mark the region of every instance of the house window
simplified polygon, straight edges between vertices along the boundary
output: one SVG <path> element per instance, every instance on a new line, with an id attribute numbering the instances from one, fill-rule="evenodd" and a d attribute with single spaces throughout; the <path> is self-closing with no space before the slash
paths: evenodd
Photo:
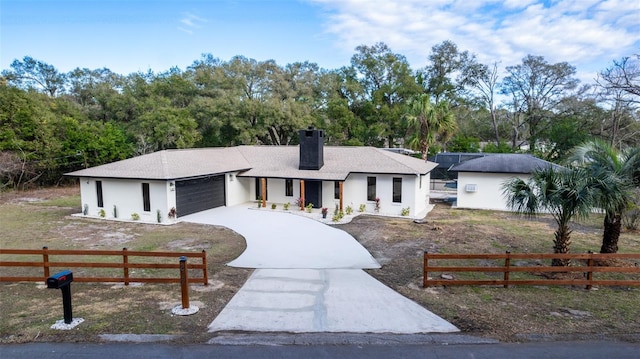
<path id="1" fill-rule="evenodd" d="M 150 201 L 150 196 L 149 183 L 142 183 L 142 187 L 143 205 L 144 209 L 142 209 L 146 212 L 150 212 L 151 208 Z"/>
<path id="2" fill-rule="evenodd" d="M 262 199 L 262 183 L 261 178 L 256 178 L 255 181 L 255 189 L 256 187 L 255 199 L 258 200 Z M 265 179 L 265 196 L 264 200 L 267 201 L 268 199 L 268 189 L 267 182 Z"/>
<path id="3" fill-rule="evenodd" d="M 97 203 L 97 207 L 102 208 L 100 207 L 104 207 L 103 196 L 102 181 L 96 181 L 96 185 Z"/>
<path id="4" fill-rule="evenodd" d="M 367 200 L 370 201 L 375 201 L 376 197 L 376 177 L 367 177 Z"/>
<path id="5" fill-rule="evenodd" d="M 338 181 L 334 181 L 334 199 L 340 199 L 340 182 Z"/>
<path id="6" fill-rule="evenodd" d="M 290 197 L 294 196 L 293 195 L 293 180 L 291 179 L 286 179 L 285 182 L 285 196 Z"/>
<path id="7" fill-rule="evenodd" d="M 393 178 L 393 196 L 392 201 L 395 203 L 401 203 L 402 201 L 402 178 Z"/>

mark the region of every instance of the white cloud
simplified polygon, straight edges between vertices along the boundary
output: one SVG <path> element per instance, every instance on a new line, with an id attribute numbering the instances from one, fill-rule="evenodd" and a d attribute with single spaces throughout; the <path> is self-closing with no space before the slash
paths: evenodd
<path id="1" fill-rule="evenodd" d="M 183 14 L 179 21 L 182 25 L 177 27 L 178 30 L 182 31 L 191 35 L 193 34 L 194 29 L 198 29 L 202 27 L 202 25 L 208 21 L 192 13 L 187 12 Z"/>
<path id="2" fill-rule="evenodd" d="M 371 0 L 308 0 L 323 8 L 326 15 L 325 22 L 326 31 L 338 37 L 338 44 L 343 50 L 353 52 L 355 47 L 363 44 L 370 45 L 380 41 L 385 42 L 395 52 L 406 55 L 414 68 L 419 68 L 425 65 L 432 46 L 446 40 L 453 40 L 461 50 L 468 50 L 477 55 L 479 60 L 485 63 L 501 62 L 503 67 L 520 63 L 522 58 L 528 54 L 544 56 L 547 61 L 552 63 L 566 61 L 578 68 L 580 78 L 589 80 L 594 78 L 593 69 L 602 70 L 611 64 L 612 60 L 638 52 L 640 48 L 640 2 L 626 0 L 575 0 L 553 1 L 529 0 Z"/>

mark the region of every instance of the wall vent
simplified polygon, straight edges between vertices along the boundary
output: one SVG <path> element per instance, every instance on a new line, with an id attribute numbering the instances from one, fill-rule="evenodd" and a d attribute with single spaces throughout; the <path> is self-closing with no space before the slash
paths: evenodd
<path id="1" fill-rule="evenodd" d="M 467 184 L 465 187 L 465 191 L 468 192 L 476 192 L 477 190 L 477 185 L 475 184 Z"/>

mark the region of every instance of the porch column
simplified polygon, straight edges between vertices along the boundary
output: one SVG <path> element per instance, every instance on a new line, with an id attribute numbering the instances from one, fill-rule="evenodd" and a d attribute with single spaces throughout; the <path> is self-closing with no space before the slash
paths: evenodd
<path id="1" fill-rule="evenodd" d="M 300 197 L 301 199 L 300 210 L 304 210 L 305 202 L 305 187 L 304 180 L 301 179 L 300 182 Z"/>
<path id="2" fill-rule="evenodd" d="M 267 186 L 267 183 L 266 178 L 261 178 L 261 191 L 262 207 L 266 207 Z"/>
<path id="3" fill-rule="evenodd" d="M 344 181 L 340 181 L 339 184 L 339 211 L 342 212 L 343 210 L 343 189 Z"/>

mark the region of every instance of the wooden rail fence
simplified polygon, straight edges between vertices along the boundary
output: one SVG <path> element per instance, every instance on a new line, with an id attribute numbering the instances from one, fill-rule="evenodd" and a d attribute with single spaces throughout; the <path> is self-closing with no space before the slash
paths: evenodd
<path id="1" fill-rule="evenodd" d="M 172 258 L 200 258 L 199 263 L 185 263 L 187 270 L 202 270 L 202 277 L 188 278 L 188 283 L 201 283 L 208 286 L 208 278 L 206 256 L 206 250 L 199 253 L 189 252 L 162 252 L 140 251 L 130 251 L 125 248 L 121 250 L 52 250 L 45 247 L 41 249 L 0 249 L 0 255 L 35 255 L 39 257 L 39 261 L 10 261 L 0 260 L 0 267 L 39 267 L 43 269 L 43 276 L 0 276 L 0 282 L 11 282 L 26 281 L 37 282 L 42 281 L 46 283 L 46 279 L 51 275 L 51 268 L 63 268 L 67 269 L 80 268 L 122 268 L 122 276 L 112 277 L 100 277 L 82 276 L 74 273 L 74 282 L 122 282 L 127 285 L 132 282 L 163 283 L 181 283 L 180 270 L 180 263 L 177 259 L 175 263 L 152 263 L 130 262 L 130 259 L 137 257 Z M 130 275 L 129 270 L 134 268 L 145 269 L 176 269 L 176 277 L 135 277 Z M 113 262 L 56 261 L 52 261 L 51 256 L 85 256 L 106 257 L 111 256 L 122 257 L 121 261 Z"/>
<path id="2" fill-rule="evenodd" d="M 591 289 L 593 285 L 606 286 L 640 286 L 639 278 L 621 279 L 593 279 L 593 273 L 640 273 L 640 266 L 598 266 L 594 264 L 599 260 L 626 259 L 640 259 L 640 253 L 626 254 L 602 254 L 598 253 L 572 254 L 512 254 L 508 252 L 501 254 L 437 254 L 424 252 L 423 287 L 443 285 L 501 285 L 506 288 L 511 285 L 584 285 L 587 289 Z M 473 273 L 503 273 L 502 279 L 433 279 L 428 277 L 435 272 L 440 273 L 462 272 Z M 510 279 L 510 273 L 572 273 L 583 273 L 582 279 Z M 504 261 L 504 265 L 487 266 L 481 265 L 471 266 L 467 265 L 461 266 L 435 266 L 431 263 L 435 260 L 467 260 Z M 550 259 L 570 259 L 574 261 L 572 266 L 514 266 L 511 260 L 547 260 Z M 575 265 L 585 261 L 587 265 Z"/>

